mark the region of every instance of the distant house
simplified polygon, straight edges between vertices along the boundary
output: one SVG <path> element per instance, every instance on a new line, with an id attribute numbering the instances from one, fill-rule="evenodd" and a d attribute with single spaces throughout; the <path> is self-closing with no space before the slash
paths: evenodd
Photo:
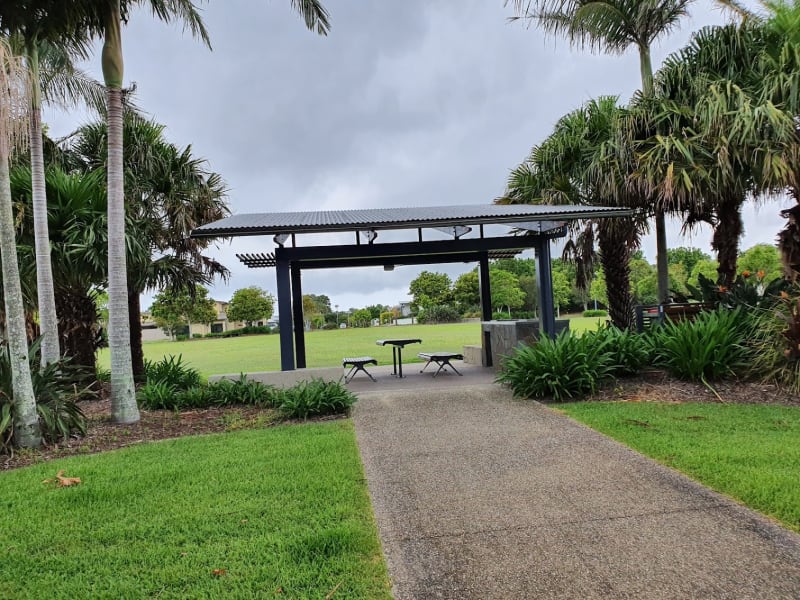
<path id="1" fill-rule="evenodd" d="M 209 324 L 193 323 L 184 327 L 183 331 L 178 331 L 179 335 L 204 335 L 210 333 L 222 333 L 227 331 L 244 327 L 246 323 L 240 322 L 228 322 L 226 311 L 229 302 L 214 300 L 215 309 L 217 317 L 215 321 Z M 143 341 L 149 341 L 170 340 L 169 336 L 165 334 L 163 330 L 157 326 L 155 322 L 148 313 L 142 313 L 142 335 Z M 265 321 L 259 321 L 253 324 L 260 326 L 270 324 Z"/>

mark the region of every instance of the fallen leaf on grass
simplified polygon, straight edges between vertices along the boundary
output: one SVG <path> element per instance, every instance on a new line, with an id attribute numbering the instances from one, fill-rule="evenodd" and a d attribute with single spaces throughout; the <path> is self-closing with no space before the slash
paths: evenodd
<path id="1" fill-rule="evenodd" d="M 341 580 L 325 597 L 325 600 L 331 600 L 333 597 L 335 593 L 342 584 Z"/>
<path id="2" fill-rule="evenodd" d="M 212 575 L 216 577 L 220 577 L 226 575 L 227 573 L 226 569 L 215 569 L 212 571 Z"/>
<path id="3" fill-rule="evenodd" d="M 81 479 L 77 477 L 67 477 L 63 476 L 64 470 L 59 470 L 55 478 L 50 478 L 42 481 L 43 484 L 48 484 L 52 483 L 57 482 L 57 487 L 68 487 L 80 484 L 82 483 Z"/>
<path id="4" fill-rule="evenodd" d="M 651 427 L 651 424 L 645 421 L 643 421 L 635 419 L 623 419 L 623 422 L 627 424 L 634 425 L 647 428 Z"/>

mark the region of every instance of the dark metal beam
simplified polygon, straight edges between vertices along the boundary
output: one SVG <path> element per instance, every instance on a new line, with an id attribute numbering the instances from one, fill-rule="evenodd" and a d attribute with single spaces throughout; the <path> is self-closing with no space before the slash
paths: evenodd
<path id="1" fill-rule="evenodd" d="M 552 338 L 555 336 L 555 316 L 553 292 L 552 280 L 550 242 L 546 240 L 542 240 L 535 252 L 536 256 L 536 269 L 539 291 L 540 319 L 540 332 Z"/>
<path id="2" fill-rule="evenodd" d="M 306 360 L 304 334 L 304 326 L 302 292 L 301 275 L 301 271 L 298 264 L 291 264 L 292 310 L 294 325 L 294 335 L 296 366 L 298 368 L 306 368 Z"/>
<path id="3" fill-rule="evenodd" d="M 277 257 L 276 269 L 279 318 L 281 365 L 281 371 L 295 370 L 292 330 L 292 312 L 290 270 L 289 261 Z"/>
<path id="4" fill-rule="evenodd" d="M 491 292 L 488 252 L 481 252 L 479 258 L 479 284 L 481 307 L 482 321 L 488 321 L 492 320 L 492 315 Z M 492 350 L 491 345 L 491 337 L 490 332 L 486 331 L 482 333 L 482 349 L 485 359 L 487 368 L 493 366 Z"/>
<path id="5" fill-rule="evenodd" d="M 509 236 L 486 238 L 473 238 L 454 240 L 391 243 L 367 245 L 343 245 L 288 248 L 276 248 L 275 255 L 291 262 L 302 262 L 302 268 L 311 268 L 312 261 L 330 261 L 337 259 L 385 258 L 390 264 L 402 264 L 402 257 L 426 256 L 429 264 L 436 264 L 438 254 L 450 255 L 462 253 L 466 254 L 497 249 L 524 249 L 537 247 L 540 236 Z"/>

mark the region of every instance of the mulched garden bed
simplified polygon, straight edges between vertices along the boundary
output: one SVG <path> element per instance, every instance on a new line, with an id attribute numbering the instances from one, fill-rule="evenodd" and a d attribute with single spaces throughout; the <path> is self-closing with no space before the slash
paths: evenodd
<path id="1" fill-rule="evenodd" d="M 83 402 L 79 405 L 88 418 L 87 435 L 40 449 L 16 451 L 12 456 L 0 456 L 0 470 L 8 470 L 67 456 L 96 453 L 157 440 L 270 426 L 282 422 L 274 409 L 264 409 L 247 406 L 202 409 L 180 412 L 161 410 L 141 412 L 141 421 L 131 425 L 117 425 L 111 422 L 110 400 L 102 399 Z M 698 402 L 764 404 L 764 403 L 800 406 L 800 397 L 776 385 L 744 382 L 726 382 L 713 384 L 716 395 L 707 386 L 675 380 L 662 371 L 650 371 L 636 377 L 618 380 L 586 400 L 593 401 L 660 402 Z M 323 420 L 342 417 L 328 417 Z"/>

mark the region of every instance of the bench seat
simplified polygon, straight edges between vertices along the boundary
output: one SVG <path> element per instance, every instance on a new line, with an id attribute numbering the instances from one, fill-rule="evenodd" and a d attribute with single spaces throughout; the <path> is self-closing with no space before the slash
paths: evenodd
<path id="1" fill-rule="evenodd" d="M 358 371 L 362 371 L 374 382 L 377 380 L 365 369 L 365 365 L 373 365 L 377 366 L 378 361 L 372 357 L 368 356 L 359 357 L 343 358 L 342 363 L 343 368 L 351 367 L 349 372 L 345 376 L 345 384 L 350 382 Z"/>
<path id="2" fill-rule="evenodd" d="M 434 378 L 448 366 L 459 376 L 463 375 L 449 362 L 452 360 L 463 360 L 463 355 L 458 353 L 448 352 L 420 352 L 418 357 L 427 361 L 420 373 L 424 372 L 431 363 L 435 363 L 439 367 L 433 376 Z"/>

